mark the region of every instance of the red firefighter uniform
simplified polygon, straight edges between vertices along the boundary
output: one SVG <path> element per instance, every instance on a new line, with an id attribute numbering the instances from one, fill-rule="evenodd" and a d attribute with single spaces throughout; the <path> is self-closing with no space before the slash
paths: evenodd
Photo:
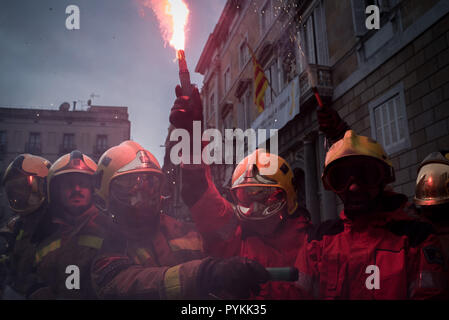
<path id="1" fill-rule="evenodd" d="M 92 288 L 90 278 L 90 265 L 97 252 L 102 247 L 104 227 L 107 221 L 106 216 L 99 214 L 98 209 L 93 204 L 92 200 L 93 182 L 92 178 L 97 166 L 93 160 L 79 151 L 75 150 L 70 153 L 62 156 L 51 166 L 47 178 L 47 196 L 52 222 L 51 234 L 40 243 L 36 251 L 35 258 L 36 270 L 43 287 L 31 295 L 31 299 L 86 299 L 95 297 Z"/>
<path id="2" fill-rule="evenodd" d="M 26 219 L 18 219 L 14 225 L 14 231 L 13 233 L 15 237 L 13 246 L 9 257 L 10 263 L 9 270 L 10 268 L 11 287 L 16 291 L 26 297 L 31 294 L 35 286 L 38 285 L 38 279 L 35 270 L 35 255 L 37 246 L 45 235 L 48 227 L 42 222 L 47 222 L 46 217 L 46 207 L 38 210 L 31 215 L 26 217 Z"/>
<path id="3" fill-rule="evenodd" d="M 232 296 L 245 297 L 251 292 L 258 289 L 258 283 L 267 280 L 268 276 L 266 270 L 258 264 L 242 259 L 220 259 L 206 258 L 203 252 L 203 241 L 193 224 L 179 221 L 161 213 L 161 186 L 163 182 L 163 174 L 157 160 L 149 151 L 142 148 L 137 142 L 125 141 L 118 146 L 108 149 L 100 159 L 96 175 L 97 179 L 94 190 L 97 204 L 111 219 L 110 236 L 92 266 L 92 279 L 96 293 L 100 298 L 113 299 L 119 298 L 136 299 L 185 299 L 208 298 L 209 293 L 216 294 L 228 293 Z"/>
<path id="4" fill-rule="evenodd" d="M 368 215 L 362 219 L 353 220 L 347 219 L 343 211 L 340 215 L 340 219 L 323 223 L 310 237 L 305 257 L 299 257 L 296 265 L 300 272 L 298 283 L 301 287 L 306 288 L 318 298 L 325 299 L 414 299 L 427 298 L 442 295 L 444 288 L 443 260 L 441 254 L 439 242 L 433 233 L 432 227 L 409 217 L 402 209 L 401 205 L 394 210 L 379 212 Z M 399 195 L 389 195 L 393 198 Z"/>
<path id="5" fill-rule="evenodd" d="M 420 218 L 431 223 L 434 227 L 437 235 L 441 243 L 445 260 L 445 270 L 449 273 L 449 151 L 444 150 L 437 152 L 433 152 L 426 157 L 421 163 L 418 170 L 415 188 L 414 204 L 419 207 L 415 211 Z"/>
<path id="6" fill-rule="evenodd" d="M 241 256 L 254 260 L 266 267 L 286 267 L 293 266 L 296 256 L 306 242 L 306 235 L 311 225 L 306 210 L 298 207 L 292 181 L 293 175 L 287 163 L 282 158 L 278 157 L 278 169 L 264 180 L 262 175 L 258 171 L 259 162 L 251 158 L 257 156 L 263 150 L 258 150 L 243 160 L 235 170 L 233 176 L 233 185 L 245 187 L 255 185 L 263 187 L 281 187 L 287 192 L 287 204 L 283 215 L 273 214 L 270 221 L 254 221 L 245 218 L 240 209 L 229 202 L 218 192 L 212 180 L 209 166 L 204 166 L 200 169 L 184 169 L 184 184 L 183 199 L 190 207 L 191 215 L 204 240 L 206 252 L 214 256 L 221 257 Z M 255 299 L 299 299 L 304 298 L 303 293 L 290 282 L 271 281 L 261 286 L 261 292 Z M 269 231 L 262 233 L 253 231 L 267 226 Z M 247 178 L 262 181 L 238 181 L 243 175 Z M 205 190 L 201 195 L 198 190 Z M 194 204 L 192 199 L 198 199 Z M 201 188 L 200 184 L 207 185 Z M 254 165 L 249 165 L 252 160 Z M 199 179 L 202 175 L 204 179 Z"/>
<path id="7" fill-rule="evenodd" d="M 104 237 L 104 228 L 107 222 L 106 218 L 98 212 L 98 210 L 93 206 L 84 212 L 78 219 L 78 223 L 74 225 L 59 219 L 54 219 L 55 232 L 41 243 L 36 252 L 35 259 L 36 268 L 40 283 L 44 284 L 50 288 L 54 296 L 45 296 L 44 298 L 50 299 L 54 298 L 61 299 L 92 299 L 96 297 L 92 289 L 90 275 L 90 270 L 91 264 L 98 251 L 102 248 Z"/>
<path id="8" fill-rule="evenodd" d="M 45 200 L 45 180 L 48 174 L 51 163 L 47 160 L 41 157 L 29 154 L 21 154 L 14 159 L 5 171 L 2 181 L 10 207 L 17 215 L 10 220 L 8 227 L 11 236 L 8 250 L 9 266 L 9 285 L 18 293 L 25 297 L 30 294 L 36 284 L 37 280 L 34 268 L 34 258 L 36 247 L 39 243 L 46 235 L 49 222 L 47 208 Z"/>
<path id="9" fill-rule="evenodd" d="M 115 231 L 106 243 L 93 264 L 92 271 L 92 279 L 97 294 L 100 298 L 111 299 L 164 299 L 199 298 L 197 280 L 199 267 L 204 257 L 202 240 L 191 224 L 183 223 L 163 214 L 160 217 L 160 226 L 154 234 L 147 233 L 143 236 L 124 235 L 115 225 Z"/>
<path id="10" fill-rule="evenodd" d="M 420 299 L 444 296 L 445 278 L 440 244 L 431 225 L 423 223 L 409 216 L 404 210 L 407 200 L 407 196 L 384 190 L 385 186 L 394 181 L 394 170 L 391 162 L 380 144 L 370 138 L 356 135 L 352 130 L 348 130 L 342 139 L 332 145 L 326 156 L 322 179 L 325 188 L 332 190 L 339 196 L 345 206 L 338 219 L 323 223 L 310 234 L 305 257 L 298 256 L 297 266 L 301 274 L 297 284 L 321 299 Z"/>

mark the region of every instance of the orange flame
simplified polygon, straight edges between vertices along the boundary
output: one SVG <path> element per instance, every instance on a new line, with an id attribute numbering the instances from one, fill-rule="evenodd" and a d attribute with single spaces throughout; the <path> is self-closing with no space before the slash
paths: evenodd
<path id="1" fill-rule="evenodd" d="M 165 41 L 177 50 L 184 50 L 185 42 L 185 30 L 187 23 L 189 14 L 189 10 L 184 0 L 143 0 L 143 5 L 151 8 L 156 15 L 159 21 L 161 31 Z"/>

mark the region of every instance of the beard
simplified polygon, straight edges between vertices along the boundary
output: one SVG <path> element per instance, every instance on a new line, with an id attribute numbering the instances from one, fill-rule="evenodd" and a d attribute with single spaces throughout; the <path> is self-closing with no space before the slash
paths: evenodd
<path id="1" fill-rule="evenodd" d="M 117 224 L 121 230 L 131 237 L 139 237 L 143 234 L 154 234 L 159 227 L 160 217 L 160 205 L 152 206 L 146 206 L 134 207 L 112 199 L 109 208 L 110 213 L 113 215 L 113 219 Z"/>

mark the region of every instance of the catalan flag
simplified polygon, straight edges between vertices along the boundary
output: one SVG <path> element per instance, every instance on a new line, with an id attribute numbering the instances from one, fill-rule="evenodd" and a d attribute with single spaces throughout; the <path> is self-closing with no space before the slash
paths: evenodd
<path id="1" fill-rule="evenodd" d="M 265 92 L 269 84 L 267 79 L 261 66 L 257 60 L 253 51 L 248 45 L 252 58 L 254 70 L 254 101 L 258 109 L 259 113 L 264 112 L 264 100 Z"/>

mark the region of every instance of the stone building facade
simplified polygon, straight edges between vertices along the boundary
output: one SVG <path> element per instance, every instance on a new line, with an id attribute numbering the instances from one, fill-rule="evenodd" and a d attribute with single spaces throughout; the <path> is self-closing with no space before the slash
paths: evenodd
<path id="1" fill-rule="evenodd" d="M 392 187 L 412 199 L 417 171 L 420 162 L 432 151 L 449 148 L 449 2 L 444 0 L 302 0 L 298 1 L 256 0 L 229 0 L 201 55 L 196 71 L 204 75 L 202 94 L 206 127 L 225 128 L 275 128 L 279 130 L 279 154 L 288 160 L 296 176 L 299 201 L 307 207 L 314 223 L 336 217 L 343 206 L 334 194 L 323 189 L 321 175 L 327 150 L 324 137 L 319 131 L 316 116 L 317 103 L 310 88 L 316 86 L 325 102 L 340 113 L 343 119 L 359 134 L 369 136 L 381 143 L 393 161 L 397 177 Z M 251 59 L 245 47 L 245 41 L 252 48 L 273 88 L 268 89 L 265 98 L 265 110 L 259 114 L 253 101 L 254 83 Z M 234 165 L 220 165 L 213 167 L 215 183 L 224 193 L 229 184 Z M 369 30 L 365 23 L 368 16 L 364 11 L 370 4 L 379 7 L 380 29 Z"/>

